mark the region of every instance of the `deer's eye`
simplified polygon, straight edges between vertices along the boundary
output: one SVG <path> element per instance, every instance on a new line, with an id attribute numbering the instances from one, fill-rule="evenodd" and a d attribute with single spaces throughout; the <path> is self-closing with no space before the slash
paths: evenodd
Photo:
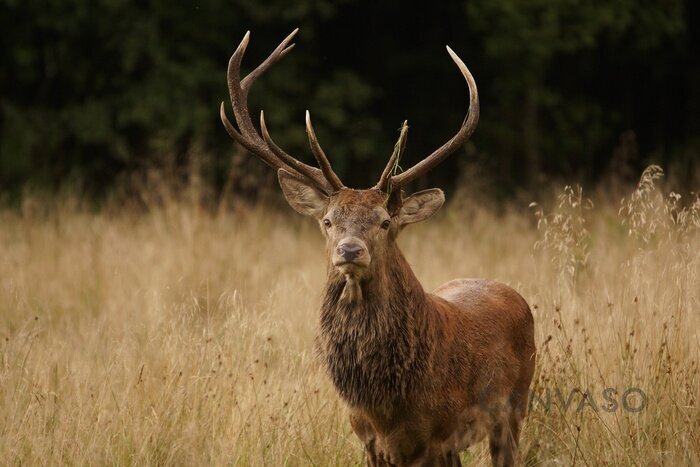
<path id="1" fill-rule="evenodd" d="M 329 219 L 325 219 L 324 218 L 323 223 L 327 228 L 332 226 L 330 225 L 332 225 L 330 220 Z"/>
<path id="2" fill-rule="evenodd" d="M 390 227 L 391 222 L 388 218 L 387 220 L 384 220 L 381 225 L 381 228 L 386 230 L 387 229 Z"/>

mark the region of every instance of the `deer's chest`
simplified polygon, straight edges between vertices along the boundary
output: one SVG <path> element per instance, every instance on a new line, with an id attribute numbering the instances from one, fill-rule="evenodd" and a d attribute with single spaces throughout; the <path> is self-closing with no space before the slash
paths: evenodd
<path id="1" fill-rule="evenodd" d="M 414 382 L 408 375 L 415 359 L 411 336 L 406 331 L 399 328 L 390 329 L 369 323 L 356 322 L 346 319 L 322 324 L 320 331 L 321 345 L 326 368 L 335 386 L 342 398 L 352 405 L 367 406 L 383 405 L 392 400 L 407 397 Z"/>

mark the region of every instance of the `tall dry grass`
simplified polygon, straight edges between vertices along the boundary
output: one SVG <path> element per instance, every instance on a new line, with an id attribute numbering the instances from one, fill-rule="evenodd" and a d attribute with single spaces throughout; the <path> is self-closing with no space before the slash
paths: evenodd
<path id="1" fill-rule="evenodd" d="M 70 202 L 36 203 L 27 197 L 22 210 L 0 210 L 0 458 L 6 464 L 351 465 L 363 463 L 362 447 L 351 432 L 344 410 L 311 350 L 325 265 L 322 237 L 312 222 L 273 210 L 239 208 L 212 214 L 181 197 L 160 195 L 148 210 L 108 209 L 95 213 Z M 533 387 L 534 400 L 521 440 L 521 456 L 526 465 L 652 465 L 700 463 L 699 381 L 700 339 L 700 205 L 660 189 L 658 168 L 649 168 L 638 187 L 622 203 L 590 202 L 582 191 L 567 187 L 549 208 L 516 206 L 502 214 L 467 201 L 453 202 L 436 218 L 404 231 L 399 243 L 427 290 L 455 277 L 488 277 L 508 283 L 521 292 L 533 307 L 539 356 Z M 488 465 L 488 447 L 483 443 L 473 447 L 463 460 L 474 465 Z"/>

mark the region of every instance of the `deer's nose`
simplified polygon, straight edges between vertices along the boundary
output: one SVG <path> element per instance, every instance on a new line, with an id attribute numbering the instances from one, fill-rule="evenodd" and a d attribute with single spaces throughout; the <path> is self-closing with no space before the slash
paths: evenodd
<path id="1" fill-rule="evenodd" d="M 364 254 L 364 249 L 360 246 L 353 244 L 342 244 L 337 247 L 336 253 L 346 261 L 350 262 L 358 258 Z"/>

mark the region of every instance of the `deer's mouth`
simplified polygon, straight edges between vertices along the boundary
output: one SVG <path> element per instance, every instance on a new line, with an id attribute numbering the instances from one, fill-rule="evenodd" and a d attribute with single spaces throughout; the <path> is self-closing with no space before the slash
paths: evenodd
<path id="1" fill-rule="evenodd" d="M 340 273 L 345 274 L 350 274 L 359 272 L 365 269 L 369 266 L 370 261 L 364 259 L 360 260 L 349 261 L 341 260 L 334 262 L 334 266 Z"/>
<path id="2" fill-rule="evenodd" d="M 363 257 L 354 259 L 350 261 L 342 258 L 336 258 L 333 262 L 333 268 L 341 274 L 352 277 L 357 277 L 363 275 L 369 266 L 370 258 L 366 255 Z"/>

